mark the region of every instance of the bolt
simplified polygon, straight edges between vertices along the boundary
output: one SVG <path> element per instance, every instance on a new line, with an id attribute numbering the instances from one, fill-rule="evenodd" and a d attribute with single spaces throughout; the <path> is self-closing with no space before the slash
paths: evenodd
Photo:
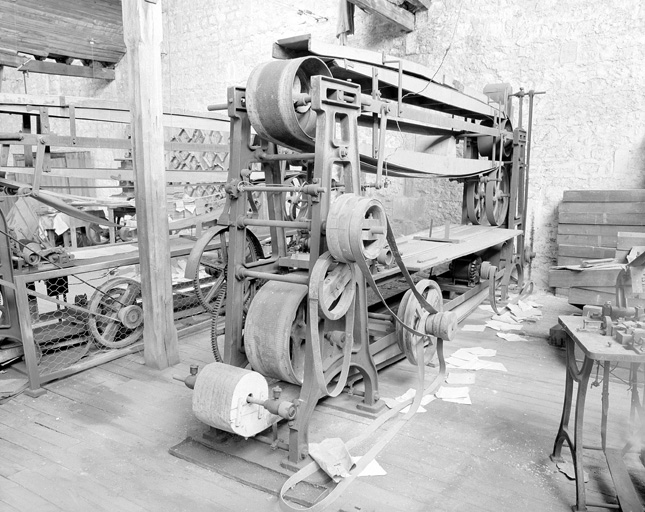
<path id="1" fill-rule="evenodd" d="M 198 373 L 199 367 L 198 365 L 191 365 L 190 368 L 190 375 L 195 375 Z"/>
<path id="2" fill-rule="evenodd" d="M 339 154 L 341 158 L 346 158 L 348 154 L 348 150 L 347 147 L 343 146 L 339 148 Z"/>
<path id="3" fill-rule="evenodd" d="M 272 387 L 273 397 L 275 400 L 279 399 L 282 391 L 282 388 L 279 386 L 275 386 L 273 389 Z"/>

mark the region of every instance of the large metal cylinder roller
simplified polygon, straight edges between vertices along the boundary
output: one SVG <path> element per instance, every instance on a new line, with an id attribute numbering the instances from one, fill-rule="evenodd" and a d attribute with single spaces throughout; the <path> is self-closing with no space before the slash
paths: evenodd
<path id="1" fill-rule="evenodd" d="M 311 108 L 311 77 L 318 75 L 332 77 L 331 72 L 322 60 L 314 56 L 290 60 L 272 61 L 258 65 L 251 73 L 247 81 L 246 96 L 247 111 L 253 128 L 262 137 L 273 142 L 296 149 L 311 149 L 314 145 L 316 122 L 316 113 Z"/>
<path id="2" fill-rule="evenodd" d="M 379 256 L 387 241 L 387 219 L 385 211 L 382 205 L 378 200 L 350 193 L 346 193 L 337 198 L 330 206 L 326 227 L 326 234 L 329 251 L 336 260 L 347 263 L 363 260 L 375 259 Z"/>
<path id="3" fill-rule="evenodd" d="M 269 398 L 268 384 L 265 378 L 256 372 L 232 366 L 222 363 L 215 362 L 205 366 L 198 375 L 194 389 L 192 406 L 195 416 L 201 421 L 213 427 L 245 437 L 251 437 L 266 429 L 279 420 L 279 416 L 270 413 L 263 407 L 255 403 L 250 403 L 246 400 L 250 395 L 260 401 L 265 400 Z"/>
<path id="4" fill-rule="evenodd" d="M 272 281 L 268 281 L 256 294 L 250 305 L 244 328 L 244 345 L 246 354 L 252 368 L 263 375 L 299 385 L 303 383 L 304 365 L 304 346 L 306 338 L 306 300 L 308 289 L 306 285 Z"/>

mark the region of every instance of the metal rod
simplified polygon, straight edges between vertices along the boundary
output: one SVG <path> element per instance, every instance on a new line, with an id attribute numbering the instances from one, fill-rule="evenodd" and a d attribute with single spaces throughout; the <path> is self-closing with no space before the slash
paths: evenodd
<path id="1" fill-rule="evenodd" d="M 207 108 L 208 111 L 216 111 L 227 110 L 228 108 L 228 103 L 218 103 L 220 104 L 216 104 L 208 105 Z"/>
<path id="2" fill-rule="evenodd" d="M 307 188 L 306 186 L 304 187 L 282 186 L 278 185 L 270 186 L 262 186 L 248 185 L 250 186 L 243 185 L 243 191 L 260 192 L 275 192 L 279 193 L 284 192 L 301 192 L 307 194 L 316 195 L 320 193 L 323 193 L 327 190 L 323 187 Z"/>
<path id="3" fill-rule="evenodd" d="M 243 217 L 238 221 L 238 227 L 250 226 L 273 227 L 280 227 L 298 229 L 311 229 L 311 221 L 284 221 L 280 220 L 258 219 L 254 219 Z"/>
<path id="4" fill-rule="evenodd" d="M 13 141 L 11 140 L 19 141 L 24 139 L 24 138 L 23 134 L 19 133 L 0 133 L 0 140 L 7 141 Z"/>
<path id="5" fill-rule="evenodd" d="M 236 275 L 240 278 L 253 278 L 265 280 L 270 280 L 291 283 L 308 285 L 309 281 L 309 277 L 307 275 L 297 274 L 276 274 L 249 270 L 240 265 L 236 270 Z"/>
<path id="6" fill-rule="evenodd" d="M 301 153 L 279 154 L 268 154 L 264 152 L 258 153 L 258 159 L 261 161 L 295 161 L 310 160 L 314 160 L 315 157 L 315 153 Z"/>

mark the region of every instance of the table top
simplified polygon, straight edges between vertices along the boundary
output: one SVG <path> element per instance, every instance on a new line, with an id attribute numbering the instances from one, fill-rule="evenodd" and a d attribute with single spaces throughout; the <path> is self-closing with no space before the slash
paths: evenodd
<path id="1" fill-rule="evenodd" d="M 645 363 L 645 354 L 639 354 L 615 341 L 612 337 L 602 335 L 597 332 L 592 332 L 580 331 L 583 326 L 583 320 L 582 316 L 559 316 L 559 323 L 585 354 L 589 358 L 593 360 L 606 361 L 622 361 L 632 363 Z"/>

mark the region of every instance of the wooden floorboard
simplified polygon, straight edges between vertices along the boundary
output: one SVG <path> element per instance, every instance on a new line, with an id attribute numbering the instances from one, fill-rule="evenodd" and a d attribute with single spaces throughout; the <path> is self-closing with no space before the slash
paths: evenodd
<path id="1" fill-rule="evenodd" d="M 0 511 L 133 511 L 273 511 L 278 509 L 275 497 L 168 454 L 167 450 L 204 426 L 191 414 L 191 391 L 172 376 L 186 377 L 190 365 L 213 362 L 208 332 L 180 341 L 181 364 L 159 372 L 144 365 L 141 354 L 133 354 L 45 386 L 48 393 L 36 399 L 21 395 L 0 406 Z M 506 342 L 489 329 L 484 334 L 460 331 L 454 341 L 445 343 L 447 355 L 459 348 L 481 346 L 498 350 L 492 360 L 506 365 L 507 372 L 479 370 L 470 389 L 472 406 L 436 401 L 426 405 L 427 412 L 415 415 L 376 459 L 388 475 L 358 478 L 329 510 L 346 512 L 389 511 L 568 511 L 575 502 L 575 486 L 549 459 L 561 413 L 565 372 L 564 350 L 548 345 L 546 338 L 554 316 L 523 329 L 529 334 L 527 342 Z M 314 443 L 332 435 L 347 439 L 359 433 L 371 420 L 338 408 L 331 401 L 315 410 L 309 435 Z M 625 370 L 617 369 L 611 377 L 610 397 L 609 444 L 620 447 L 628 434 L 629 393 L 618 377 L 626 378 Z M 613 502 L 612 482 L 602 455 L 593 454 L 587 458 L 589 500 Z M 380 373 L 380 395 L 396 397 L 415 385 L 416 371 L 404 361 Z M 598 444 L 600 433 L 600 387 L 588 391 L 585 440 Z M 634 453 L 625 457 L 628 472 L 641 494 L 645 486 L 645 470 Z M 485 315 L 478 310 L 466 323 L 483 323 Z M 352 452 L 359 456 L 370 447 L 367 443 Z M 251 450 L 250 445 L 241 442 L 240 453 Z M 437 369 L 426 368 L 427 380 Z M 566 300 L 546 297 L 566 305 Z"/>

